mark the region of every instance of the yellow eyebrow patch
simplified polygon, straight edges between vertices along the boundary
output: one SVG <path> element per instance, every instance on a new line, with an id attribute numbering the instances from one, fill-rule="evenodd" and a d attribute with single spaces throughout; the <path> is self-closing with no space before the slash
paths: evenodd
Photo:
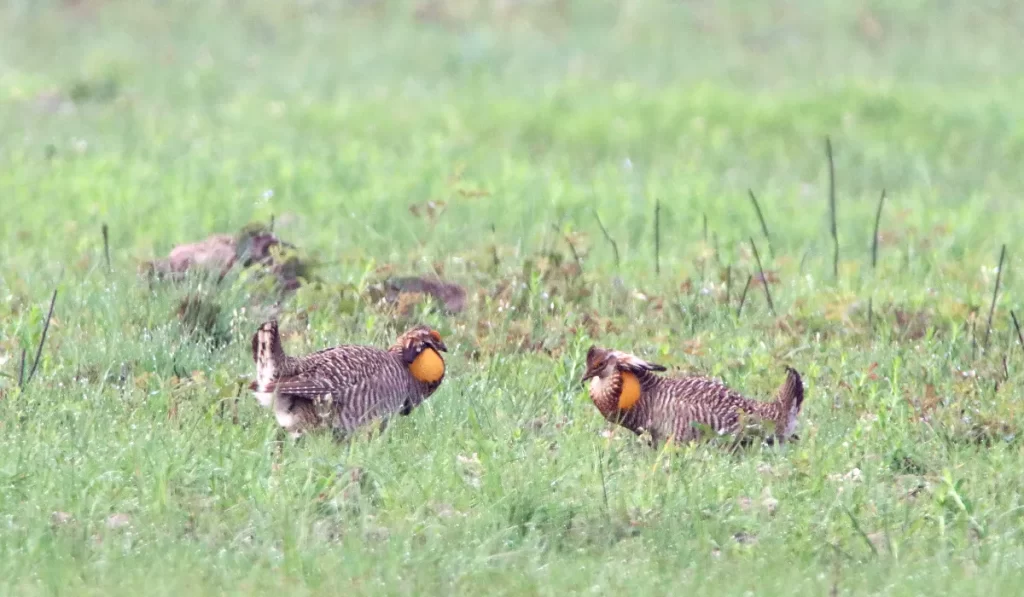
<path id="1" fill-rule="evenodd" d="M 621 374 L 622 378 L 622 388 L 618 402 L 618 408 L 622 410 L 628 410 L 634 406 L 639 399 L 641 394 L 641 389 L 640 384 L 636 376 L 632 373 L 623 371 Z"/>
<path id="2" fill-rule="evenodd" d="M 445 372 L 445 365 L 443 360 L 437 352 L 431 348 L 426 348 L 417 356 L 409 366 L 409 369 L 414 378 L 423 383 L 433 383 L 439 381 L 443 376 Z"/>

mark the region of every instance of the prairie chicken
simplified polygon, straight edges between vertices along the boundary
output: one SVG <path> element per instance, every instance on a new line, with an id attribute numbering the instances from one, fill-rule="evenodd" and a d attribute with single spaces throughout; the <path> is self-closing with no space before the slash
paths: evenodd
<path id="1" fill-rule="evenodd" d="M 249 385 L 263 407 L 272 407 L 278 423 L 294 437 L 318 427 L 330 427 L 341 437 L 375 419 L 380 419 L 381 432 L 386 427 L 388 419 L 396 412 L 406 416 L 438 388 L 445 376 L 445 363 L 438 351 L 448 351 L 439 333 L 425 326 L 417 326 L 405 331 L 388 350 L 363 345 L 344 345 L 326 349 L 301 357 L 289 357 L 283 352 L 276 320 L 261 325 L 252 338 L 252 352 L 256 367 L 256 380 Z"/>
<path id="2" fill-rule="evenodd" d="M 670 438 L 682 443 L 700 439 L 704 428 L 717 434 L 737 434 L 743 431 L 747 422 L 769 424 L 769 440 L 785 441 L 793 435 L 804 396 L 802 381 L 798 371 L 787 367 L 787 378 L 778 391 L 774 401 L 764 402 L 748 399 L 715 380 L 699 376 L 667 377 L 655 374 L 666 370 L 663 366 L 651 363 L 627 353 L 590 346 L 587 356 L 586 371 L 581 382 L 590 381 L 590 397 L 607 421 L 619 424 L 639 435 L 649 431 L 654 446 Z"/>

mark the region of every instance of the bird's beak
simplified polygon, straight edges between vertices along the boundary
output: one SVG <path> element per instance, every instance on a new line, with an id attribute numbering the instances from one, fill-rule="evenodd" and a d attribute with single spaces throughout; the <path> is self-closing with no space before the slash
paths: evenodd
<path id="1" fill-rule="evenodd" d="M 581 384 L 585 383 L 590 379 L 596 376 L 598 371 L 594 370 L 590 370 L 586 372 L 585 373 L 581 380 Z"/>
<path id="2" fill-rule="evenodd" d="M 439 341 L 435 343 L 435 345 L 437 349 L 443 352 L 448 352 L 448 351 L 447 347 L 443 341 Z"/>

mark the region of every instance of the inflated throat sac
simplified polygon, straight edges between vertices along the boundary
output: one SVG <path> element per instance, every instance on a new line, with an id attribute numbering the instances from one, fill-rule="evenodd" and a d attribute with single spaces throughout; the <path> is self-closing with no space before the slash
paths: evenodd
<path id="1" fill-rule="evenodd" d="M 426 383 L 432 383 L 436 382 L 442 378 L 445 372 L 445 365 L 443 360 L 437 352 L 431 348 L 425 348 L 413 361 L 409 366 L 410 373 L 419 381 Z"/>
<path id="2" fill-rule="evenodd" d="M 619 396 L 618 404 L 618 408 L 622 410 L 628 410 L 634 406 L 639 399 L 641 394 L 641 389 L 639 381 L 633 373 L 627 372 L 622 372 L 622 389 Z"/>

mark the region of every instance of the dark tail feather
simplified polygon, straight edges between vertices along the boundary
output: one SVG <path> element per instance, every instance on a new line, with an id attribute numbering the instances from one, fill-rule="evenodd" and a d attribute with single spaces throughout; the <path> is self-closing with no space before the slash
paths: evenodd
<path id="1" fill-rule="evenodd" d="M 804 388 L 800 374 L 795 369 L 786 366 L 787 378 L 779 389 L 776 395 L 776 400 L 782 405 L 784 412 L 789 413 L 794 411 L 799 412 L 801 408 L 804 397 Z"/>
<path id="2" fill-rule="evenodd" d="M 253 336 L 251 343 L 252 356 L 255 362 L 260 362 L 259 356 L 261 352 L 266 351 L 267 357 L 264 362 L 272 362 L 273 357 L 283 352 L 281 346 L 278 328 L 278 324 L 276 320 L 272 320 L 262 324 Z"/>
<path id="3" fill-rule="evenodd" d="M 282 348 L 276 319 L 261 324 L 252 338 L 252 350 L 256 371 L 256 380 L 249 386 L 257 394 L 257 398 L 263 406 L 271 406 L 262 394 L 274 392 L 275 382 L 280 375 L 286 372 L 288 360 Z"/>

